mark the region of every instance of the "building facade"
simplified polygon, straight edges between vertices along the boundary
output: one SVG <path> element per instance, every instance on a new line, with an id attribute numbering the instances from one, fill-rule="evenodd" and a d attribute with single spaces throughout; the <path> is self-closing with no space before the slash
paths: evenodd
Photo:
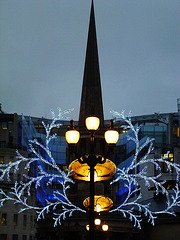
<path id="1" fill-rule="evenodd" d="M 10 114 L 0 113 L 0 163 L 6 163 L 15 161 L 17 155 L 16 150 L 20 151 L 21 154 L 28 157 L 30 154 L 28 146 L 28 140 L 36 138 L 42 142 L 45 140 L 45 132 L 41 121 L 51 121 L 45 119 L 21 116 L 16 114 Z M 141 116 L 133 116 L 132 121 L 134 125 L 141 125 L 141 129 L 140 133 L 141 143 L 145 141 L 147 137 L 154 138 L 154 150 L 149 157 L 158 158 L 168 154 L 169 161 L 180 163 L 180 134 L 179 111 L 174 113 L 162 114 L 156 114 Z M 30 211 L 19 214 L 20 206 L 7 202 L 4 207 L 0 208 L 0 240 L 10 239 L 15 240 L 32 240 L 37 238 L 42 239 L 42 228 L 46 227 L 47 222 L 36 223 L 36 213 Z M 125 220 L 119 215 L 112 215 L 104 214 L 103 218 L 107 221 L 110 227 L 110 231 L 105 235 L 110 237 L 119 236 L 131 239 L 142 238 L 149 230 L 154 239 L 156 239 L 156 230 L 160 226 L 166 230 L 166 225 L 168 225 L 168 232 L 176 226 L 173 231 L 179 232 L 179 217 L 174 218 L 166 216 L 157 221 L 157 226 L 151 227 L 145 224 L 142 231 L 135 230 L 130 222 Z M 66 220 L 60 228 L 53 229 L 52 220 L 48 219 L 48 226 L 50 226 L 47 239 L 57 234 L 56 239 L 68 239 L 67 236 L 76 235 L 80 240 L 79 231 L 83 232 L 84 234 L 82 239 L 86 239 L 86 231 L 85 227 L 88 221 L 86 216 L 76 216 L 75 214 L 74 218 Z M 121 134 L 115 150 L 114 161 L 119 168 L 127 167 L 134 154 L 135 147 L 133 143 L 127 140 L 127 135 L 131 135 L 130 130 L 125 132 L 122 128 L 123 121 L 116 118 L 115 127 Z M 65 132 L 69 123 L 68 121 L 62 121 L 62 128 L 53 130 L 58 134 L 57 139 L 52 142 L 52 151 L 60 167 L 64 170 L 68 167 L 67 152 L 67 144 L 65 140 Z M 43 182 L 41 187 L 33 193 L 31 200 L 34 204 L 42 204 L 47 199 L 53 199 L 52 190 L 58 187 L 55 182 L 50 188 L 46 188 Z M 114 204 L 118 204 L 123 201 L 126 194 L 125 190 L 119 183 L 114 189 L 110 188 L 108 182 L 104 182 L 102 193 L 113 197 Z M 163 203 L 163 198 L 162 194 L 156 195 L 153 188 L 148 189 L 142 184 L 141 189 L 143 197 L 141 201 L 150 202 L 157 208 Z M 7 192 L 9 192 L 15 181 L 23 180 L 23 175 L 26 171 L 22 168 L 15 174 L 12 172 L 9 177 L 9 181 L 0 181 L 0 186 Z M 166 188 L 170 192 L 175 185 L 176 179 L 175 174 L 166 172 L 166 167 L 164 164 L 162 177 L 166 182 Z M 77 184 L 73 190 L 72 195 L 74 202 L 78 202 L 78 193 L 83 191 L 82 186 Z M 34 165 L 29 171 L 32 176 L 37 170 Z M 150 175 L 156 175 L 155 169 L 150 169 Z M 101 235 L 105 234 L 98 230 L 96 235 Z M 149 233 L 146 239 L 151 239 Z M 173 226 L 170 225 L 170 221 L 173 221 Z M 179 210 L 177 210 L 177 216 L 179 216 Z M 68 233 L 70 230 L 71 234 Z"/>

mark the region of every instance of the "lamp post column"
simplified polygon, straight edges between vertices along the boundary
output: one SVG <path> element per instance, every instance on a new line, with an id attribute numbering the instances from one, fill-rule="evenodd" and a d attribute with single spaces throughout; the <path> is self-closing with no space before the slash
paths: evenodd
<path id="1" fill-rule="evenodd" d="M 89 240 L 94 240 L 94 159 L 95 161 L 94 156 L 91 155 L 90 160 L 89 158 L 90 162 L 90 202 L 89 219 L 89 223 L 90 227 L 89 234 Z"/>

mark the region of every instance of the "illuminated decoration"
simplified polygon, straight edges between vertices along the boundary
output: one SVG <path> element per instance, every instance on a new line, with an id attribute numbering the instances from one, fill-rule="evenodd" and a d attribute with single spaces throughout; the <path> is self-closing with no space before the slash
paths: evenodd
<path id="1" fill-rule="evenodd" d="M 101 195 L 95 195 L 94 198 L 94 211 L 100 212 L 102 211 L 106 211 L 110 210 L 110 209 L 113 205 L 113 201 L 109 198 L 105 196 Z M 85 209 L 89 209 L 90 203 L 90 199 L 89 197 L 87 198 L 83 201 L 83 205 L 87 208 Z"/>
<path id="2" fill-rule="evenodd" d="M 102 227 L 103 232 L 104 231 L 108 231 L 109 230 L 109 226 L 107 224 L 103 224 Z"/>
<path id="3" fill-rule="evenodd" d="M 121 119 L 125 124 L 124 129 L 130 129 L 126 133 L 128 141 L 132 141 L 135 146 L 135 152 L 131 162 L 127 167 L 117 168 L 108 158 L 100 167 L 97 163 L 95 170 L 97 173 L 97 181 L 108 179 L 116 173 L 115 178 L 111 183 L 112 184 L 121 182 L 126 190 L 126 197 L 119 205 L 113 208 L 111 199 L 101 196 L 95 196 L 95 203 L 94 207 L 96 212 L 109 210 L 109 213 L 117 212 L 121 213 L 123 217 L 128 218 L 133 221 L 135 227 L 141 228 L 142 217 L 141 212 L 153 226 L 158 214 L 169 214 L 175 216 L 174 207 L 180 207 L 180 191 L 178 186 L 180 169 L 180 165 L 170 160 L 172 157 L 169 152 L 165 155 L 158 159 L 154 159 L 150 158 L 153 147 L 153 140 L 147 137 L 144 142 L 140 142 L 139 133 L 141 126 L 133 125 L 130 116 L 125 118 L 124 113 L 112 112 L 115 117 Z M 72 203 L 68 197 L 66 192 L 74 182 L 71 177 L 82 180 L 88 178 L 89 168 L 87 164 L 83 164 L 76 160 L 71 164 L 69 170 L 65 171 L 61 170 L 53 157 L 50 146 L 51 141 L 56 138 L 56 134 L 52 134 L 51 129 L 61 127 L 61 120 L 65 118 L 64 114 L 72 112 L 69 110 L 64 112 L 59 109 L 58 117 L 52 111 L 52 123 L 42 123 L 45 129 L 46 135 L 45 141 L 42 143 L 35 139 L 29 140 L 29 147 L 33 157 L 24 157 L 17 150 L 17 160 L 6 164 L 1 161 L 0 166 L 0 181 L 11 181 L 11 172 L 18 173 L 21 164 L 27 172 L 24 176 L 25 181 L 16 181 L 14 185 L 8 193 L 0 188 L 0 205 L 2 208 L 6 201 L 11 201 L 15 204 L 22 204 L 21 212 L 28 210 L 35 210 L 37 214 L 37 220 L 43 219 L 47 213 L 53 212 L 54 227 L 60 224 L 67 216 L 71 217 L 76 210 L 86 214 L 86 211 Z M 167 200 L 167 204 L 165 208 L 155 212 L 151 207 L 151 204 L 142 202 L 142 196 L 143 192 L 141 189 L 141 184 L 149 189 L 153 186 L 157 194 L 162 193 Z M 29 199 L 31 199 L 31 189 L 39 189 L 42 183 L 50 187 L 55 183 L 59 184 L 57 189 L 52 188 L 53 196 L 45 200 L 42 206 L 38 206 L 30 205 Z M 173 189 L 169 191 L 165 186 L 166 181 L 162 181 L 163 177 L 162 172 L 162 167 L 165 163 L 168 174 L 173 171 L 173 176 L 176 176 L 177 183 Z M 36 176 L 32 176 L 27 173 L 33 164 L 36 164 L 38 169 Z M 149 167 L 159 173 L 152 176 L 148 174 Z M 84 204 L 88 209 L 89 203 L 89 199 L 84 200 Z M 79 165 L 81 165 L 82 171 L 79 170 Z M 145 152 L 144 156 L 141 152 Z M 52 171 L 48 171 L 49 167 Z M 109 169 L 107 172 L 105 169 Z"/>
<path id="4" fill-rule="evenodd" d="M 95 225 L 98 226 L 101 224 L 101 220 L 99 219 L 95 219 Z"/>
<path id="5" fill-rule="evenodd" d="M 146 139 L 143 143 L 140 144 L 139 134 L 141 127 L 137 125 L 133 126 L 130 116 L 125 117 L 124 112 L 120 113 L 112 111 L 113 116 L 120 119 L 125 122 L 124 129 L 130 129 L 131 134 L 127 135 L 127 140 L 133 142 L 135 146 L 135 151 L 134 156 L 131 162 L 128 166 L 121 169 L 117 167 L 117 171 L 116 178 L 110 184 L 117 182 L 123 182 L 124 186 L 126 189 L 126 196 L 122 203 L 114 209 L 110 210 L 111 213 L 116 211 L 122 213 L 123 217 L 128 218 L 134 222 L 134 226 L 141 229 L 142 216 L 141 213 L 144 213 L 149 222 L 153 225 L 155 224 L 155 220 L 159 214 L 167 214 L 175 216 L 174 207 L 180 207 L 180 193 L 178 183 L 179 182 L 180 164 L 174 163 L 169 160 L 169 152 L 161 158 L 157 159 L 153 159 L 149 157 L 150 153 L 154 150 L 153 145 L 153 140 L 148 137 Z M 166 207 L 162 210 L 155 211 L 151 207 L 151 203 L 142 203 L 142 197 L 141 186 L 143 183 L 148 189 L 153 186 L 154 186 L 156 194 L 162 193 L 166 199 Z M 172 173 L 172 168 L 176 176 L 176 184 L 173 191 L 169 191 L 163 186 L 166 182 L 165 180 L 161 180 L 160 177 L 162 177 L 162 163 L 167 165 L 167 172 Z M 151 176 L 148 175 L 148 167 L 152 169 L 156 169 L 158 173 L 157 175 Z M 142 150 L 146 150 L 145 154 L 142 157 Z"/>
<path id="6" fill-rule="evenodd" d="M 70 123 L 70 128 L 65 134 L 66 141 L 70 144 L 74 144 L 78 143 L 80 137 L 80 133 L 75 129 L 74 125 L 74 121 L 72 119 Z"/>
<path id="7" fill-rule="evenodd" d="M 85 123 L 88 130 L 90 130 L 94 131 L 98 129 L 100 124 L 100 119 L 98 117 L 94 117 L 92 116 L 87 118 L 86 117 Z"/>
<path id="8" fill-rule="evenodd" d="M 116 166 L 111 160 L 107 159 L 106 159 L 105 163 L 101 164 L 97 163 L 95 167 L 95 171 L 97 175 L 96 180 L 97 181 L 107 180 L 112 178 L 112 177 L 116 172 Z M 89 172 L 90 174 L 90 169 L 87 163 L 81 164 L 83 163 L 80 163 L 79 159 L 75 159 L 69 166 L 69 170 L 72 174 L 74 178 L 74 179 L 86 181 L 90 181 Z M 97 159 L 99 156 L 100 155 L 97 155 Z M 104 159 L 105 158 L 102 158 L 102 162 Z"/>
<path id="9" fill-rule="evenodd" d="M 21 204 L 22 206 L 19 212 L 23 212 L 27 210 L 35 210 L 37 214 L 37 220 L 43 219 L 49 212 L 53 211 L 54 227 L 61 223 L 62 219 L 64 219 L 68 216 L 72 216 L 73 212 L 78 211 L 86 213 L 86 211 L 78 207 L 71 202 L 68 198 L 66 191 L 70 188 L 70 184 L 74 184 L 71 173 L 67 170 L 66 172 L 61 170 L 54 159 L 50 149 L 50 142 L 56 138 L 56 134 L 51 134 L 51 130 L 54 128 L 59 128 L 61 125 L 60 121 L 63 119 L 68 119 L 64 116 L 72 111 L 72 110 L 63 111 L 59 110 L 58 116 L 55 116 L 54 112 L 52 112 L 52 116 L 53 120 L 49 125 L 42 121 L 46 133 L 45 146 L 36 139 L 29 140 L 29 146 L 33 156 L 30 158 L 23 157 L 17 150 L 17 160 L 14 162 L 6 164 L 0 164 L 0 181 L 6 179 L 10 182 L 10 175 L 13 169 L 16 174 L 19 170 L 20 165 L 23 165 L 25 170 L 29 169 L 33 163 L 37 163 L 38 167 L 37 175 L 35 177 L 24 174 L 25 182 L 19 181 L 21 182 L 16 181 L 14 187 L 11 188 L 11 191 L 7 193 L 0 189 L 0 206 L 2 207 L 6 201 L 11 201 L 15 204 Z M 53 189 L 53 200 L 47 198 L 43 206 L 33 206 L 29 204 L 28 199 L 31 199 L 31 189 L 35 187 L 37 190 L 40 186 L 42 181 L 48 186 L 52 186 L 53 182 L 58 183 L 58 189 Z M 47 154 L 42 155 L 41 153 L 38 149 L 42 150 Z M 46 170 L 50 167 L 54 172 Z M 62 211 L 59 211 L 59 206 L 61 206 Z M 47 157 L 45 159 L 44 155 Z M 27 195 L 28 197 L 24 196 Z"/>
<path id="10" fill-rule="evenodd" d="M 111 120 L 110 123 L 109 130 L 106 131 L 104 135 L 105 137 L 106 142 L 109 144 L 116 144 L 119 138 L 119 133 L 115 130 L 113 130 L 113 120 Z"/>

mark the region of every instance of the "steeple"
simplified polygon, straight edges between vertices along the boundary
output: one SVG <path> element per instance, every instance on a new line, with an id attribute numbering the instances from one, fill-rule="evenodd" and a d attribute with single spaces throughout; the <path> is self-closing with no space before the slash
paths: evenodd
<path id="1" fill-rule="evenodd" d="M 100 126 L 103 126 L 104 122 L 103 108 L 102 99 L 101 85 L 100 76 L 99 64 L 97 43 L 96 30 L 95 22 L 94 7 L 93 0 L 92 1 L 90 17 L 89 28 L 87 44 L 84 72 L 82 91 L 80 108 L 79 119 L 79 126 L 84 126 L 86 117 L 92 115 L 94 115 L 100 118 Z"/>

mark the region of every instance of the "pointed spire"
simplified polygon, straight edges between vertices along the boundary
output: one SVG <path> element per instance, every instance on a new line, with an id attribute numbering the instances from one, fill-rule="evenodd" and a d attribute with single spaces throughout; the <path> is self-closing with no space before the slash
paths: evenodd
<path id="1" fill-rule="evenodd" d="M 86 53 L 83 82 L 81 100 L 79 118 L 79 124 L 80 126 L 84 126 L 86 117 L 90 115 L 94 115 L 100 118 L 101 126 L 105 125 L 104 124 L 103 106 L 102 99 L 101 87 L 100 74 L 99 66 L 98 51 L 97 43 L 96 30 L 95 22 L 94 7 L 93 1 L 92 0 L 90 19 L 88 37 Z"/>

